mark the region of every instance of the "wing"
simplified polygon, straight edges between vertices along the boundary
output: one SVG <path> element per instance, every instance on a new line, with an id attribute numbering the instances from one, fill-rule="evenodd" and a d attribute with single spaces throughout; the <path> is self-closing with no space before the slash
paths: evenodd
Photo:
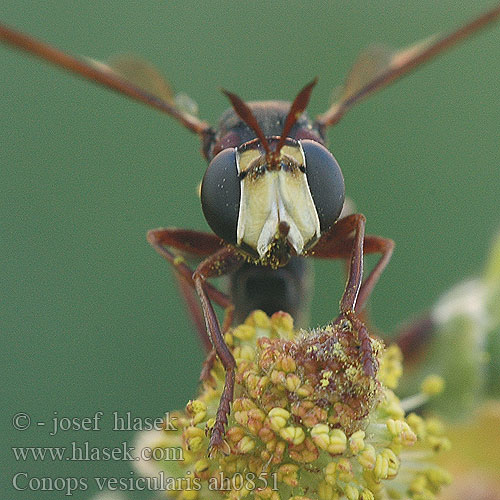
<path id="1" fill-rule="evenodd" d="M 340 98 L 334 102 L 326 112 L 317 117 L 316 124 L 321 129 L 335 125 L 343 117 L 346 112 L 363 99 L 388 85 L 397 79 L 405 75 L 418 66 L 424 63 L 498 19 L 500 15 L 500 4 L 492 9 L 456 30 L 444 36 L 435 36 L 415 44 L 405 49 L 395 52 L 379 47 L 372 47 L 362 53 L 353 66 L 340 93 Z"/>
<path id="2" fill-rule="evenodd" d="M 87 59 L 96 67 L 113 72 L 118 76 L 169 104 L 185 114 L 196 118 L 198 112 L 198 106 L 194 100 L 184 93 L 176 93 L 175 95 L 171 85 L 155 66 L 148 62 L 134 55 L 119 55 L 112 58 L 105 63 L 94 59 Z"/>
<path id="3" fill-rule="evenodd" d="M 208 123 L 202 121 L 179 105 L 174 97 L 170 86 L 155 68 L 149 64 L 131 57 L 117 59 L 109 64 L 103 63 L 90 59 L 79 59 L 69 55 L 47 44 L 15 30 L 0 23 L 0 40 L 10 45 L 34 55 L 68 71 L 141 102 L 173 117 L 188 129 L 204 138 L 212 136 L 212 130 Z M 141 70 L 145 73 L 140 75 Z"/>

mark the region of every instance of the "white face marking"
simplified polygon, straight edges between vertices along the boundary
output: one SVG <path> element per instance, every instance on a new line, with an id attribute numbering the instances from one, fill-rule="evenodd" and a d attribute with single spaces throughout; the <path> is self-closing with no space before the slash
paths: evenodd
<path id="1" fill-rule="evenodd" d="M 286 155 L 294 159 L 297 166 L 290 170 L 267 170 L 261 175 L 256 176 L 249 173 L 241 182 L 241 194 L 237 233 L 237 244 L 244 243 L 257 250 L 260 257 L 264 257 L 268 251 L 278 232 L 279 222 L 286 222 L 289 226 L 288 241 L 298 255 L 302 253 L 306 244 L 311 240 L 319 238 L 320 232 L 320 223 L 309 188 L 306 175 L 298 167 L 304 164 L 304 155 L 300 146 L 284 146 L 281 151 L 281 156 Z M 261 157 L 259 151 L 251 150 L 237 155 L 238 172 L 246 171 L 251 162 Z"/>

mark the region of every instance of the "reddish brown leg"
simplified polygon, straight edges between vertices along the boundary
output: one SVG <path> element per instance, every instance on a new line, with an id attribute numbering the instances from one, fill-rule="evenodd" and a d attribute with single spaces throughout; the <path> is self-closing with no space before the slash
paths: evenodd
<path id="1" fill-rule="evenodd" d="M 164 257 L 189 284 L 194 288 L 193 275 L 193 271 L 186 263 L 182 257 L 171 252 L 165 247 L 171 247 L 195 256 L 206 257 L 215 253 L 219 250 L 223 244 L 222 240 L 211 234 L 195 231 L 172 228 L 150 230 L 147 235 L 148 242 L 152 245 L 159 254 Z M 207 292 L 210 298 L 217 304 L 225 308 L 232 305 L 228 296 L 210 284 L 207 284 Z"/>
<path id="2" fill-rule="evenodd" d="M 221 449 L 223 442 L 223 438 L 234 390 L 234 375 L 235 361 L 223 338 L 223 334 L 232 323 L 233 307 L 228 297 L 207 282 L 206 279 L 226 274 L 242 263 L 244 259 L 230 248 L 220 248 L 221 242 L 218 238 L 210 234 L 172 228 L 166 229 L 153 230 L 148 232 L 148 240 L 157 251 L 161 255 L 175 267 L 183 295 L 188 303 L 188 308 L 192 310 L 193 304 L 189 297 L 189 288 L 194 286 L 201 302 L 206 328 L 200 328 L 202 339 L 208 338 L 212 347 L 205 362 L 200 376 L 200 381 L 209 378 L 211 369 L 215 360 L 215 354 L 219 357 L 226 371 L 225 383 L 210 441 L 209 450 Z M 210 253 L 214 254 L 205 259 L 193 273 L 181 257 L 177 256 L 165 247 L 172 247 L 179 250 L 200 256 L 205 256 Z M 221 330 L 210 299 L 226 309 L 225 321 Z M 198 315 L 194 313 L 195 323 L 199 323 Z"/>
<path id="3" fill-rule="evenodd" d="M 380 276 L 391 258 L 395 242 L 389 239 L 370 235 L 364 236 L 365 217 L 360 214 L 352 214 L 338 221 L 329 232 L 325 233 L 314 247 L 310 253 L 313 257 L 330 259 L 339 258 L 350 258 L 350 262 L 346 289 L 341 302 L 341 310 L 345 311 L 350 305 L 358 314 L 364 306 Z M 362 283 L 363 254 L 382 253 L 381 257 L 367 278 Z"/>
<path id="4" fill-rule="evenodd" d="M 401 328 L 393 338 L 401 349 L 405 362 L 411 365 L 416 364 L 421 357 L 425 355 L 425 352 L 433 338 L 436 331 L 437 325 L 431 314 L 427 313 Z"/>
<path id="5" fill-rule="evenodd" d="M 347 320 L 351 323 L 358 336 L 361 346 L 362 360 L 365 372 L 368 376 L 374 376 L 376 369 L 376 364 L 371 347 L 370 337 L 366 328 L 357 315 L 364 305 L 391 256 L 394 244 L 391 240 L 373 236 L 364 237 L 365 217 L 360 214 L 352 214 L 338 221 L 329 232 L 324 235 L 310 253 L 314 256 L 320 258 L 350 258 L 348 277 L 345 290 L 340 303 L 340 309 L 341 313 L 334 323 L 340 325 Z M 362 282 L 363 266 L 363 253 L 370 253 L 381 252 L 382 256 L 366 280 Z"/>
<path id="6" fill-rule="evenodd" d="M 354 214 L 340 221 L 347 231 L 351 232 L 354 228 L 355 233 L 352 245 L 352 249 L 350 255 L 350 261 L 348 277 L 345 290 L 340 302 L 340 307 L 341 313 L 349 313 L 355 311 L 356 303 L 362 282 L 363 268 L 363 247 L 366 218 L 361 214 Z"/>
<path id="7" fill-rule="evenodd" d="M 369 235 L 365 237 L 363 251 L 364 255 L 375 253 L 380 253 L 382 254 L 379 260 L 366 279 L 362 283 L 357 302 L 357 310 L 360 311 L 364 306 L 372 292 L 381 275 L 391 258 L 394 248 L 394 241 L 390 239 L 376 236 Z"/>
<path id="8" fill-rule="evenodd" d="M 369 334 L 365 326 L 356 315 L 356 311 L 357 300 L 362 286 L 363 264 L 363 246 L 365 238 L 365 228 L 366 218 L 361 214 L 354 214 L 339 221 L 342 225 L 341 230 L 349 232 L 355 231 L 350 253 L 350 262 L 348 276 L 345 290 L 340 302 L 340 309 L 341 313 L 335 322 L 340 325 L 347 319 L 352 325 L 352 328 L 357 332 L 357 336 L 361 346 L 361 350 L 362 362 L 365 374 L 370 377 L 374 377 L 377 369 L 376 361 L 374 357 Z"/>
<path id="9" fill-rule="evenodd" d="M 199 379 L 199 382 L 206 382 L 214 380 L 211 375 L 211 371 L 215 363 L 217 356 L 215 349 L 212 348 L 208 353 L 204 362 L 203 363 L 202 368 Z"/>
<path id="10" fill-rule="evenodd" d="M 174 275 L 177 282 L 178 288 L 186 306 L 189 315 L 195 326 L 204 349 L 208 356 L 213 349 L 213 348 L 207 333 L 203 313 L 197 295 L 194 289 L 194 285 L 186 280 L 174 270 Z"/>
<path id="11" fill-rule="evenodd" d="M 199 379 L 200 382 L 207 381 L 211 379 L 210 373 L 212 369 L 216 359 L 216 353 L 215 349 L 211 347 L 211 349 L 206 358 L 203 364 L 201 373 Z M 232 325 L 234 317 L 234 306 L 229 306 L 225 311 L 224 320 L 222 326 L 222 334 L 224 335 Z M 206 332 L 206 327 L 203 321 L 203 327 Z"/>
<path id="12" fill-rule="evenodd" d="M 195 287 L 200 299 L 205 318 L 207 330 L 216 352 L 226 371 L 225 382 L 211 435 L 209 446 L 209 452 L 222 449 L 224 442 L 224 435 L 231 404 L 233 398 L 235 370 L 236 364 L 233 356 L 225 342 L 221 329 L 207 291 L 207 279 L 229 273 L 243 263 L 243 257 L 236 253 L 234 249 L 226 247 L 204 260 L 197 268 L 193 276 Z"/>
<path id="13" fill-rule="evenodd" d="M 213 347 L 207 333 L 203 314 L 200 308 L 199 301 L 194 290 L 194 283 L 192 277 L 194 271 L 189 267 L 181 256 L 174 253 L 166 247 L 170 247 L 191 255 L 206 257 L 219 251 L 222 244 L 221 240 L 212 234 L 173 228 L 152 230 L 148 232 L 147 239 L 157 252 L 167 260 L 174 268 L 174 273 L 189 313 L 198 331 L 201 341 L 207 352 L 211 351 Z M 213 301 L 225 309 L 233 306 L 228 296 L 211 285 L 207 283 L 207 292 Z"/>

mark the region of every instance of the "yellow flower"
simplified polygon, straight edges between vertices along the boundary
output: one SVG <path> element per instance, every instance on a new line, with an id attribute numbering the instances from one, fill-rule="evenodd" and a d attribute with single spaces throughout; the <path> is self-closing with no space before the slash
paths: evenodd
<path id="1" fill-rule="evenodd" d="M 380 498 L 433 498 L 450 477 L 434 463 L 434 455 L 449 445 L 440 423 L 404 412 L 423 398 L 427 398 L 442 389 L 440 379 L 431 377 L 423 383 L 422 392 L 401 402 L 393 392 L 402 373 L 401 356 L 395 345 L 385 349 L 379 341 L 371 339 L 371 348 L 377 357 L 379 366 L 374 377 L 365 373 L 356 332 L 329 327 L 295 333 L 290 315 L 279 313 L 269 318 L 261 311 L 256 311 L 241 325 L 227 333 L 237 363 L 235 397 L 225 436 L 226 452 L 207 459 L 209 435 L 222 389 L 224 373 L 217 361 L 212 371 L 212 380 L 204 383 L 198 399 L 188 403 L 185 414 L 179 417 L 178 431 L 165 430 L 166 440 L 156 433 L 154 447 L 179 446 L 185 452 L 183 461 L 156 461 L 155 466 L 168 477 L 178 478 L 191 477 L 196 480 L 197 490 L 188 492 L 171 492 L 176 498 L 287 500 L 291 498 L 317 500 L 372 500 Z"/>

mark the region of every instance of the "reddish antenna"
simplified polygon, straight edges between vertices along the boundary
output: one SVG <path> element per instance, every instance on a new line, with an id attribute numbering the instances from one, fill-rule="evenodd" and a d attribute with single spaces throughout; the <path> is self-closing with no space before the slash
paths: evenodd
<path id="1" fill-rule="evenodd" d="M 249 106 L 240 98 L 236 95 L 223 89 L 221 90 L 229 99 L 233 108 L 237 114 L 247 125 L 253 129 L 265 150 L 268 161 L 271 165 L 276 164 L 279 158 L 279 154 L 281 149 L 285 143 L 289 133 L 296 122 L 307 106 L 313 87 L 317 84 L 317 77 L 300 91 L 294 100 L 287 115 L 279 141 L 274 151 L 271 151 L 269 144 L 256 119 Z"/>
<path id="2" fill-rule="evenodd" d="M 243 100 L 236 95 L 223 89 L 222 88 L 222 92 L 229 98 L 233 108 L 240 118 L 249 126 L 253 129 L 261 143 L 268 156 L 271 156 L 272 154 L 269 144 L 261 129 L 258 124 L 257 120 L 249 107 Z"/>
<path id="3" fill-rule="evenodd" d="M 280 140 L 274 152 L 274 155 L 279 156 L 280 151 L 284 144 L 293 126 L 301 115 L 305 110 L 308 104 L 312 90 L 319 79 L 316 77 L 302 89 L 294 100 L 285 121 Z"/>

